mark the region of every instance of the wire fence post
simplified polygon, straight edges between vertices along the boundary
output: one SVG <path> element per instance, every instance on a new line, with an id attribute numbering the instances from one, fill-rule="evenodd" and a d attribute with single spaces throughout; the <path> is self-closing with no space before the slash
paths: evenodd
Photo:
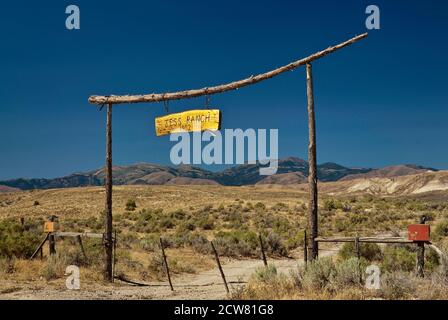
<path id="1" fill-rule="evenodd" d="M 165 269 L 169 283 L 171 290 L 171 291 L 175 291 L 174 290 L 171 280 L 169 268 L 165 252 L 162 238 L 160 238 L 160 245 L 164 262 L 165 268 Z"/>
<path id="2" fill-rule="evenodd" d="M 219 259 L 219 256 L 212 241 L 210 243 L 215 256 L 215 257 L 223 282 L 224 283 L 227 294 L 229 294 L 230 293 L 226 279 Z"/>
<path id="3" fill-rule="evenodd" d="M 264 249 L 264 246 L 261 234 L 259 234 L 259 239 L 261 250 L 263 262 L 265 266 L 266 268 L 268 264 L 267 261 Z"/>

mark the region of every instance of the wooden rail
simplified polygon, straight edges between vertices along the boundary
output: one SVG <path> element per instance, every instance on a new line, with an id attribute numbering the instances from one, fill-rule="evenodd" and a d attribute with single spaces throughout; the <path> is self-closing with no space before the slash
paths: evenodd
<path id="1" fill-rule="evenodd" d="M 357 238 L 360 243 L 362 242 L 365 243 L 400 243 L 404 244 L 409 243 L 413 244 L 415 242 L 402 237 L 358 237 L 360 238 L 353 237 L 337 237 L 329 238 L 323 237 L 314 238 L 316 242 L 357 242 Z"/>
<path id="2" fill-rule="evenodd" d="M 167 101 L 172 100 L 177 100 L 197 97 L 205 95 L 211 95 L 228 91 L 234 90 L 272 78 L 285 72 L 290 71 L 316 60 L 367 37 L 369 33 L 364 33 L 339 44 L 315 53 L 309 56 L 293 62 L 268 72 L 249 77 L 241 80 L 221 85 L 204 88 L 165 93 L 157 93 L 138 95 L 128 95 L 118 96 L 114 95 L 106 96 L 90 96 L 88 100 L 91 104 L 101 105 L 110 104 L 139 103 L 146 102 L 146 103 Z"/>
<path id="3" fill-rule="evenodd" d="M 92 233 L 86 232 L 82 233 L 78 232 L 52 232 L 51 235 L 61 238 L 67 237 L 71 237 L 75 238 L 79 237 L 96 238 L 102 239 L 103 238 L 103 234 L 101 233 Z"/>

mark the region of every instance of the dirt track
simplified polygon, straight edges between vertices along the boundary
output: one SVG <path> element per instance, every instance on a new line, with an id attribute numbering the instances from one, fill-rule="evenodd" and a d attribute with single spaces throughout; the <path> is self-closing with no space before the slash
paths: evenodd
<path id="1" fill-rule="evenodd" d="M 4 288 L 0 294 L 0 299 L 27 299 L 60 300 L 97 299 L 115 299 L 119 300 L 138 299 L 175 299 L 184 300 L 199 299 L 203 300 L 208 299 L 226 299 L 226 292 L 219 272 L 217 268 L 194 275 L 185 275 L 173 279 L 173 283 L 175 290 L 173 293 L 166 282 L 157 283 L 153 282 L 148 286 L 143 287 L 117 282 L 113 285 L 104 285 L 100 284 L 90 285 L 83 287 L 81 274 L 81 290 L 75 291 L 66 289 L 63 283 L 57 287 L 53 286 L 49 287 L 36 286 L 31 283 L 7 282 L 0 281 L 0 287 Z M 257 268 L 263 265 L 262 261 L 258 260 L 234 260 L 224 265 L 223 269 L 231 290 L 247 281 Z M 273 263 L 277 268 L 277 271 L 288 275 L 290 270 L 295 270 L 299 264 L 303 264 L 303 260 L 289 259 L 282 259 L 280 260 L 270 260 L 269 263 Z M 332 250 L 330 251 L 322 251 L 320 256 L 328 256 L 333 254 L 337 251 Z"/>

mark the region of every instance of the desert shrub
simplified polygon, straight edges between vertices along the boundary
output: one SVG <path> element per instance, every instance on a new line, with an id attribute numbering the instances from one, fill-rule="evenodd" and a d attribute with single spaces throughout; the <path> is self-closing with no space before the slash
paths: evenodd
<path id="1" fill-rule="evenodd" d="M 15 271 L 15 258 L 10 258 L 0 257 L 0 274 L 13 274 Z"/>
<path id="2" fill-rule="evenodd" d="M 139 242 L 139 238 L 137 233 L 133 232 L 128 232 L 122 235 L 121 235 L 117 242 L 120 246 L 120 247 L 129 249 Z"/>
<path id="3" fill-rule="evenodd" d="M 127 200 L 125 207 L 125 210 L 130 211 L 135 211 L 135 210 L 137 207 L 135 200 L 131 199 Z"/>
<path id="4" fill-rule="evenodd" d="M 204 230 L 213 230 L 214 228 L 214 222 L 212 218 L 208 217 L 202 217 L 197 220 L 197 225 Z"/>
<path id="5" fill-rule="evenodd" d="M 149 261 L 148 268 L 148 272 L 153 275 L 158 279 L 162 279 L 166 277 L 166 273 L 164 261 L 163 256 L 160 252 L 155 253 L 157 254 L 152 255 Z M 167 262 L 171 273 L 175 274 L 178 273 L 195 273 L 196 269 L 190 264 L 186 262 L 182 261 L 175 257 L 167 256 Z"/>
<path id="6" fill-rule="evenodd" d="M 338 232 L 343 232 L 349 230 L 352 226 L 346 218 L 343 218 L 339 217 L 334 220 L 334 229 Z"/>
<path id="7" fill-rule="evenodd" d="M 79 227 L 83 227 L 88 228 L 94 230 L 99 230 L 103 228 L 103 223 L 102 219 L 98 218 L 92 216 L 88 218 L 83 220 L 79 220 L 77 224 Z"/>
<path id="8" fill-rule="evenodd" d="M 255 280 L 261 282 L 267 283 L 271 282 L 275 279 L 277 275 L 277 270 L 274 264 L 268 264 L 268 266 L 264 266 L 257 268 L 255 272 L 252 277 Z"/>
<path id="9" fill-rule="evenodd" d="M 434 236 L 437 238 L 447 237 L 448 235 L 448 220 L 441 220 L 436 226 L 434 230 Z"/>
<path id="10" fill-rule="evenodd" d="M 272 227 L 274 232 L 278 233 L 279 234 L 287 234 L 292 228 L 291 224 L 289 222 L 285 217 L 277 216 L 273 218 L 273 225 Z"/>
<path id="11" fill-rule="evenodd" d="M 172 218 L 168 216 L 164 216 L 166 217 L 162 217 L 159 222 L 159 225 L 161 229 L 171 229 L 175 227 L 175 224 Z"/>
<path id="12" fill-rule="evenodd" d="M 265 204 L 261 203 L 262 202 L 257 202 L 254 206 L 255 211 L 260 212 L 265 210 L 266 208 Z"/>
<path id="13" fill-rule="evenodd" d="M 425 250 L 425 269 L 429 271 L 433 271 L 440 266 L 440 260 L 439 256 L 435 250 L 431 248 L 427 248 L 429 249 Z"/>
<path id="14" fill-rule="evenodd" d="M 264 242 L 265 242 L 265 244 L 267 253 L 271 255 L 286 256 L 288 255 L 288 251 L 284 244 L 283 243 L 280 236 L 276 233 L 275 232 L 271 232 L 266 235 Z"/>
<path id="15" fill-rule="evenodd" d="M 338 208 L 338 202 L 333 199 L 326 199 L 324 202 L 323 206 L 325 210 L 330 211 L 334 210 Z"/>
<path id="16" fill-rule="evenodd" d="M 330 280 L 333 289 L 337 290 L 341 288 L 360 285 L 360 282 L 362 274 L 362 270 L 365 270 L 364 263 L 353 257 L 335 264 L 335 271 Z"/>
<path id="17" fill-rule="evenodd" d="M 37 201 L 34 201 L 33 205 L 35 206 L 39 206 L 40 204 L 40 202 L 36 200 Z"/>
<path id="18" fill-rule="evenodd" d="M 226 256 L 251 256 L 255 255 L 257 251 L 258 241 L 258 237 L 256 233 L 249 231 L 236 230 L 232 231 L 227 232 L 221 231 L 215 234 L 215 238 L 214 242 L 220 254 Z"/>
<path id="19" fill-rule="evenodd" d="M 381 281 L 381 285 L 380 292 L 382 297 L 389 300 L 393 300 L 410 298 L 415 291 L 415 287 L 413 283 L 412 278 L 407 273 L 397 272 L 382 274 Z"/>
<path id="20" fill-rule="evenodd" d="M 412 252 L 408 247 L 404 246 L 387 246 L 384 251 L 383 256 L 383 260 L 381 266 L 382 266 L 382 270 L 391 272 L 394 271 L 410 271 L 414 270 L 416 263 L 416 256 L 415 252 Z"/>
<path id="21" fill-rule="evenodd" d="M 65 252 L 59 251 L 56 254 L 49 256 L 46 262 L 41 271 L 41 275 L 48 281 L 52 280 L 57 279 L 64 276 L 65 272 L 67 266 L 71 264 Z"/>
<path id="22" fill-rule="evenodd" d="M 247 299 L 251 300 L 282 299 L 289 297 L 297 292 L 297 288 L 294 282 L 290 280 L 287 276 L 282 273 L 277 273 L 274 266 L 269 266 L 266 268 L 261 266 L 251 277 L 247 285 L 234 288 L 231 293 L 230 299 L 238 300 Z"/>
<path id="23" fill-rule="evenodd" d="M 382 253 L 381 249 L 377 244 L 373 243 L 360 243 L 360 256 L 368 261 L 377 261 L 382 259 Z M 342 259 L 346 260 L 356 256 L 355 247 L 355 243 L 349 242 L 343 245 L 338 254 Z"/>
<path id="24" fill-rule="evenodd" d="M 304 242 L 304 231 L 300 231 L 293 234 L 293 235 L 287 238 L 286 242 L 286 246 L 288 250 L 294 249 L 298 247 L 303 246 Z"/>
<path id="25" fill-rule="evenodd" d="M 279 202 L 277 203 L 271 207 L 271 210 L 278 212 L 279 211 L 284 211 L 288 209 L 290 207 L 286 204 L 281 202 Z"/>
<path id="26" fill-rule="evenodd" d="M 15 221 L 5 220 L 0 223 L 0 257 L 5 257 L 10 258 L 14 257 L 21 258 L 29 258 L 36 248 L 41 240 L 40 238 L 42 235 L 36 224 L 26 225 L 23 227 Z"/>
<path id="27" fill-rule="evenodd" d="M 159 241 L 160 236 L 157 234 L 147 234 L 149 235 L 145 235 L 140 241 L 140 247 L 145 250 L 148 251 L 153 251 L 158 250 L 159 246 Z"/>
<path id="28" fill-rule="evenodd" d="M 176 232 L 179 233 L 183 233 L 187 231 L 194 231 L 196 228 L 196 226 L 192 221 L 188 220 L 189 221 L 185 221 L 178 225 Z"/>
<path id="29" fill-rule="evenodd" d="M 178 220 L 182 220 L 186 218 L 186 213 L 181 209 L 179 209 L 174 211 L 169 214 L 170 216 L 171 217 Z"/>
<path id="30" fill-rule="evenodd" d="M 144 233 L 155 233 L 160 232 L 160 223 L 162 219 L 160 218 L 162 215 L 162 210 L 158 209 L 159 210 L 149 210 L 145 209 L 140 211 L 137 215 L 135 224 L 130 228 L 133 231 Z M 162 223 L 168 223 L 169 219 Z"/>
<path id="31" fill-rule="evenodd" d="M 171 269 L 174 274 L 184 273 L 188 273 L 192 274 L 196 273 L 196 270 L 194 266 L 190 264 L 175 257 L 168 257 L 168 264 L 171 272 Z"/>
<path id="32" fill-rule="evenodd" d="M 211 248 L 210 242 L 203 236 L 199 234 L 194 234 L 194 233 L 190 235 L 188 240 L 193 249 L 194 250 L 200 253 L 205 254 L 211 253 L 212 249 Z"/>
<path id="33" fill-rule="evenodd" d="M 157 253 L 152 256 L 151 257 L 149 261 L 148 268 L 149 273 L 155 276 L 159 280 L 163 278 L 165 274 L 165 267 L 164 263 L 163 256 L 161 253 Z"/>
<path id="34" fill-rule="evenodd" d="M 334 275 L 336 268 L 331 258 L 320 258 L 309 263 L 306 269 L 301 269 L 298 280 L 300 284 L 304 289 L 313 290 L 319 290 L 326 289 L 330 283 L 330 280 Z"/>

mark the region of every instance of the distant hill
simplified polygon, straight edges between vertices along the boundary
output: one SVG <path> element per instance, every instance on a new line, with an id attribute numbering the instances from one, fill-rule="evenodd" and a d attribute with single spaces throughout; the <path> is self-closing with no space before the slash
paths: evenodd
<path id="1" fill-rule="evenodd" d="M 4 193 L 11 192 L 19 191 L 20 189 L 10 187 L 2 185 L 0 185 L 0 193 Z"/>
<path id="2" fill-rule="evenodd" d="M 364 173 L 354 174 L 347 175 L 341 178 L 341 180 L 349 180 L 365 178 L 382 178 L 402 176 L 409 175 L 417 174 L 427 172 L 433 172 L 438 171 L 437 169 L 414 165 L 406 164 L 402 165 L 390 166 L 378 169 L 372 170 L 368 172 Z"/>
<path id="3" fill-rule="evenodd" d="M 125 166 L 113 166 L 113 180 L 115 185 L 194 185 L 198 184 L 213 185 L 219 184 L 229 186 L 237 186 L 261 184 L 265 185 L 270 184 L 287 185 L 303 183 L 307 181 L 308 171 L 308 164 L 305 160 L 295 157 L 288 157 L 279 160 L 277 174 L 270 176 L 261 176 L 258 171 L 264 165 L 256 164 L 250 164 L 238 165 L 219 172 L 213 172 L 188 165 L 182 165 L 174 167 L 145 163 L 141 163 Z M 399 176 L 437 170 L 414 165 L 401 165 L 379 169 L 363 168 L 349 168 L 331 162 L 318 165 L 317 172 L 319 180 L 324 182 L 333 181 L 342 181 L 363 178 Z M 84 173 L 76 173 L 63 177 L 51 179 L 26 179 L 22 178 L 5 181 L 0 181 L 0 191 L 19 189 L 23 190 L 94 186 L 103 185 L 105 176 L 104 168 Z"/>
<path id="4" fill-rule="evenodd" d="M 413 195 L 421 195 L 427 193 L 434 193 L 441 192 L 445 194 L 448 189 L 448 171 L 427 171 L 422 173 L 389 177 L 382 177 L 366 178 L 343 180 L 321 184 L 321 191 L 328 194 L 346 194 L 367 193 L 377 195 L 392 195 L 396 196 Z M 301 186 L 305 190 L 307 185 Z"/>

